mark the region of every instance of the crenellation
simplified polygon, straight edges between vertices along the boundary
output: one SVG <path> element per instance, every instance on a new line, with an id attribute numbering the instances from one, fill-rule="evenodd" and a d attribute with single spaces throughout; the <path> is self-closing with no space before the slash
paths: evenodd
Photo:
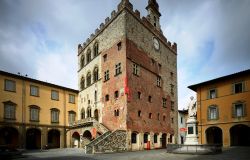
<path id="1" fill-rule="evenodd" d="M 140 19 L 140 12 L 136 9 L 134 13 L 135 13 L 136 17 Z"/>
<path id="2" fill-rule="evenodd" d="M 87 38 L 86 42 L 89 43 L 90 42 L 90 38 Z"/>
<path id="3" fill-rule="evenodd" d="M 110 19 L 108 16 L 105 20 L 105 25 L 107 25 L 109 23 Z"/>
<path id="4" fill-rule="evenodd" d="M 105 26 L 104 23 L 101 23 L 100 25 L 100 29 L 101 31 L 104 27 Z"/>
<path id="5" fill-rule="evenodd" d="M 114 9 L 111 13 L 111 19 L 113 19 L 116 15 L 116 11 Z"/>
<path id="6" fill-rule="evenodd" d="M 90 36 L 90 40 L 92 40 L 95 36 L 96 35 L 92 34 Z"/>
<path id="7" fill-rule="evenodd" d="M 169 40 L 167 43 L 170 48 L 171 46 L 171 42 Z"/>
<path id="8" fill-rule="evenodd" d="M 97 28 L 95 31 L 96 36 L 98 34 L 100 30 Z"/>
<path id="9" fill-rule="evenodd" d="M 86 42 L 84 42 L 82 46 L 83 46 L 84 49 L 86 46 Z"/>
<path id="10" fill-rule="evenodd" d="M 82 49 L 82 45 L 80 44 L 78 44 L 78 54 L 81 53 Z"/>
<path id="11" fill-rule="evenodd" d="M 174 42 L 172 46 L 173 50 L 176 51 L 177 51 L 177 43 Z"/>

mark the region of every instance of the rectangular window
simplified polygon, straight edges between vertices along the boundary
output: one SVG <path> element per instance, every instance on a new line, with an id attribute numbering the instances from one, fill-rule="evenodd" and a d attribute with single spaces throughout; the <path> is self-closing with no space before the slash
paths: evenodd
<path id="1" fill-rule="evenodd" d="M 141 92 L 138 92 L 137 94 L 137 98 L 140 99 L 141 99 Z"/>
<path id="2" fill-rule="evenodd" d="M 210 120 L 214 120 L 217 119 L 218 115 L 217 117 L 217 107 L 209 107 L 209 118 Z"/>
<path id="3" fill-rule="evenodd" d="M 76 114 L 73 112 L 69 112 L 69 122 L 71 125 L 74 121 L 75 123 L 75 118 Z"/>
<path id="4" fill-rule="evenodd" d="M 5 82 L 5 86 L 3 87 L 5 87 L 5 91 L 9 91 L 14 92 L 16 91 L 16 82 L 11 80 L 7 80 L 6 78 Z"/>
<path id="5" fill-rule="evenodd" d="M 209 93 L 209 99 L 213 99 L 216 98 L 216 93 L 217 95 L 216 90 L 217 89 L 210 89 L 208 95 Z"/>
<path id="6" fill-rule="evenodd" d="M 152 101 L 152 97 L 150 96 L 148 96 L 148 100 L 151 104 Z"/>
<path id="7" fill-rule="evenodd" d="M 183 124 L 183 117 L 181 117 L 181 124 Z"/>
<path id="8" fill-rule="evenodd" d="M 39 109 L 37 108 L 30 108 L 30 121 L 39 121 Z"/>
<path id="9" fill-rule="evenodd" d="M 242 93 L 243 91 L 243 82 L 239 82 L 241 83 L 235 83 L 233 86 L 234 91 L 235 95 L 237 93 Z"/>
<path id="10" fill-rule="evenodd" d="M 115 76 L 116 76 L 122 73 L 121 70 L 121 63 L 119 63 L 115 65 Z"/>
<path id="11" fill-rule="evenodd" d="M 51 93 L 51 99 L 54 100 L 59 100 L 59 92 L 54 90 L 52 90 Z"/>
<path id="12" fill-rule="evenodd" d="M 175 106 L 174 101 L 171 101 L 171 110 L 174 111 L 175 110 Z"/>
<path id="13" fill-rule="evenodd" d="M 108 70 L 104 72 L 104 80 L 107 81 L 109 80 L 109 70 Z"/>
<path id="14" fill-rule="evenodd" d="M 39 87 L 37 86 L 30 85 L 30 95 L 33 96 L 37 96 L 38 98 L 39 94 Z"/>
<path id="15" fill-rule="evenodd" d="M 69 94 L 69 103 L 73 103 L 74 105 L 75 101 L 75 95 Z"/>
<path id="16" fill-rule="evenodd" d="M 116 100 L 119 96 L 119 92 L 117 91 L 115 91 L 114 96 L 114 97 Z"/>
<path id="17" fill-rule="evenodd" d="M 165 109 L 167 106 L 167 99 L 166 98 L 162 98 L 162 104 Z"/>
<path id="18" fill-rule="evenodd" d="M 106 53 L 103 57 L 103 61 L 106 62 L 107 60 L 107 55 Z"/>
<path id="19" fill-rule="evenodd" d="M 7 119 L 15 119 L 15 105 L 13 104 L 4 104 L 4 118 Z"/>
<path id="20" fill-rule="evenodd" d="M 54 123 L 59 123 L 59 111 L 57 110 L 51 110 L 51 122 Z"/>
<path id="21" fill-rule="evenodd" d="M 139 76 L 139 66 L 137 64 L 133 64 L 133 74 Z"/>
<path id="22" fill-rule="evenodd" d="M 233 117 L 242 117 L 246 116 L 246 108 L 244 103 L 236 103 L 238 104 L 234 104 L 233 107 Z"/>
<path id="23" fill-rule="evenodd" d="M 157 86 L 160 87 L 161 87 L 161 77 L 159 76 L 157 76 Z"/>
<path id="24" fill-rule="evenodd" d="M 122 48 L 122 43 L 120 41 L 117 45 L 118 50 L 119 52 Z"/>

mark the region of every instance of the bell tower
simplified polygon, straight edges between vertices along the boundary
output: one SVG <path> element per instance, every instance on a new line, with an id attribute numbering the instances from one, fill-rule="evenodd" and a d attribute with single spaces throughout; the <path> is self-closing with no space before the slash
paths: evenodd
<path id="1" fill-rule="evenodd" d="M 159 31 L 161 31 L 160 20 L 161 13 L 159 11 L 159 6 L 157 2 L 155 1 L 157 0 L 148 0 L 148 6 L 146 8 L 148 12 L 147 18 L 150 23 Z"/>

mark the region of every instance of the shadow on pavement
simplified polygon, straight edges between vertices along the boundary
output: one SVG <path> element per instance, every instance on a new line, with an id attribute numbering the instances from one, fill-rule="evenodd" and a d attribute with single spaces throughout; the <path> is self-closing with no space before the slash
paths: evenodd
<path id="1" fill-rule="evenodd" d="M 218 154 L 210 155 L 201 155 L 195 156 L 191 158 L 187 158 L 186 160 L 250 160 L 250 147 L 231 147 L 227 149 L 223 149 L 222 153 Z"/>

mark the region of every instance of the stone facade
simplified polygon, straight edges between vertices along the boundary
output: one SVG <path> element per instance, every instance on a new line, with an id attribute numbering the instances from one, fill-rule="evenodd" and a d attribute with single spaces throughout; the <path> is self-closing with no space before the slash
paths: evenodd
<path id="1" fill-rule="evenodd" d="M 87 39 L 85 43 L 78 45 L 78 50 L 79 70 L 78 75 L 80 92 L 79 101 L 79 114 L 84 107 L 87 117 L 95 117 L 93 110 L 98 109 L 98 121 L 108 128 L 110 131 L 123 130 L 126 132 L 126 141 L 124 144 L 127 150 L 137 150 L 158 148 L 165 147 L 167 143 L 175 143 L 177 136 L 177 52 L 177 44 L 172 44 L 166 39 L 161 31 L 159 5 L 155 0 L 150 0 L 147 8 L 149 16 L 141 18 L 138 10 L 133 11 L 133 5 L 127 0 L 122 0 L 118 7 L 118 11 L 112 11 L 111 16 L 105 19 L 105 23 L 102 23 L 98 29 Z M 97 82 L 91 81 L 90 85 L 86 85 L 87 74 L 94 70 L 97 65 L 99 69 L 99 78 Z M 89 52 L 94 53 L 94 45 L 98 43 L 98 54 L 92 57 L 88 63 L 82 63 L 83 55 L 85 60 Z M 95 100 L 94 93 L 98 89 L 98 104 L 94 105 Z M 82 88 L 83 78 L 84 76 L 86 87 Z M 92 115 L 86 113 L 89 107 L 91 109 Z M 86 117 L 86 116 L 80 116 L 79 120 Z M 104 146 L 97 146 L 101 148 Z"/>

